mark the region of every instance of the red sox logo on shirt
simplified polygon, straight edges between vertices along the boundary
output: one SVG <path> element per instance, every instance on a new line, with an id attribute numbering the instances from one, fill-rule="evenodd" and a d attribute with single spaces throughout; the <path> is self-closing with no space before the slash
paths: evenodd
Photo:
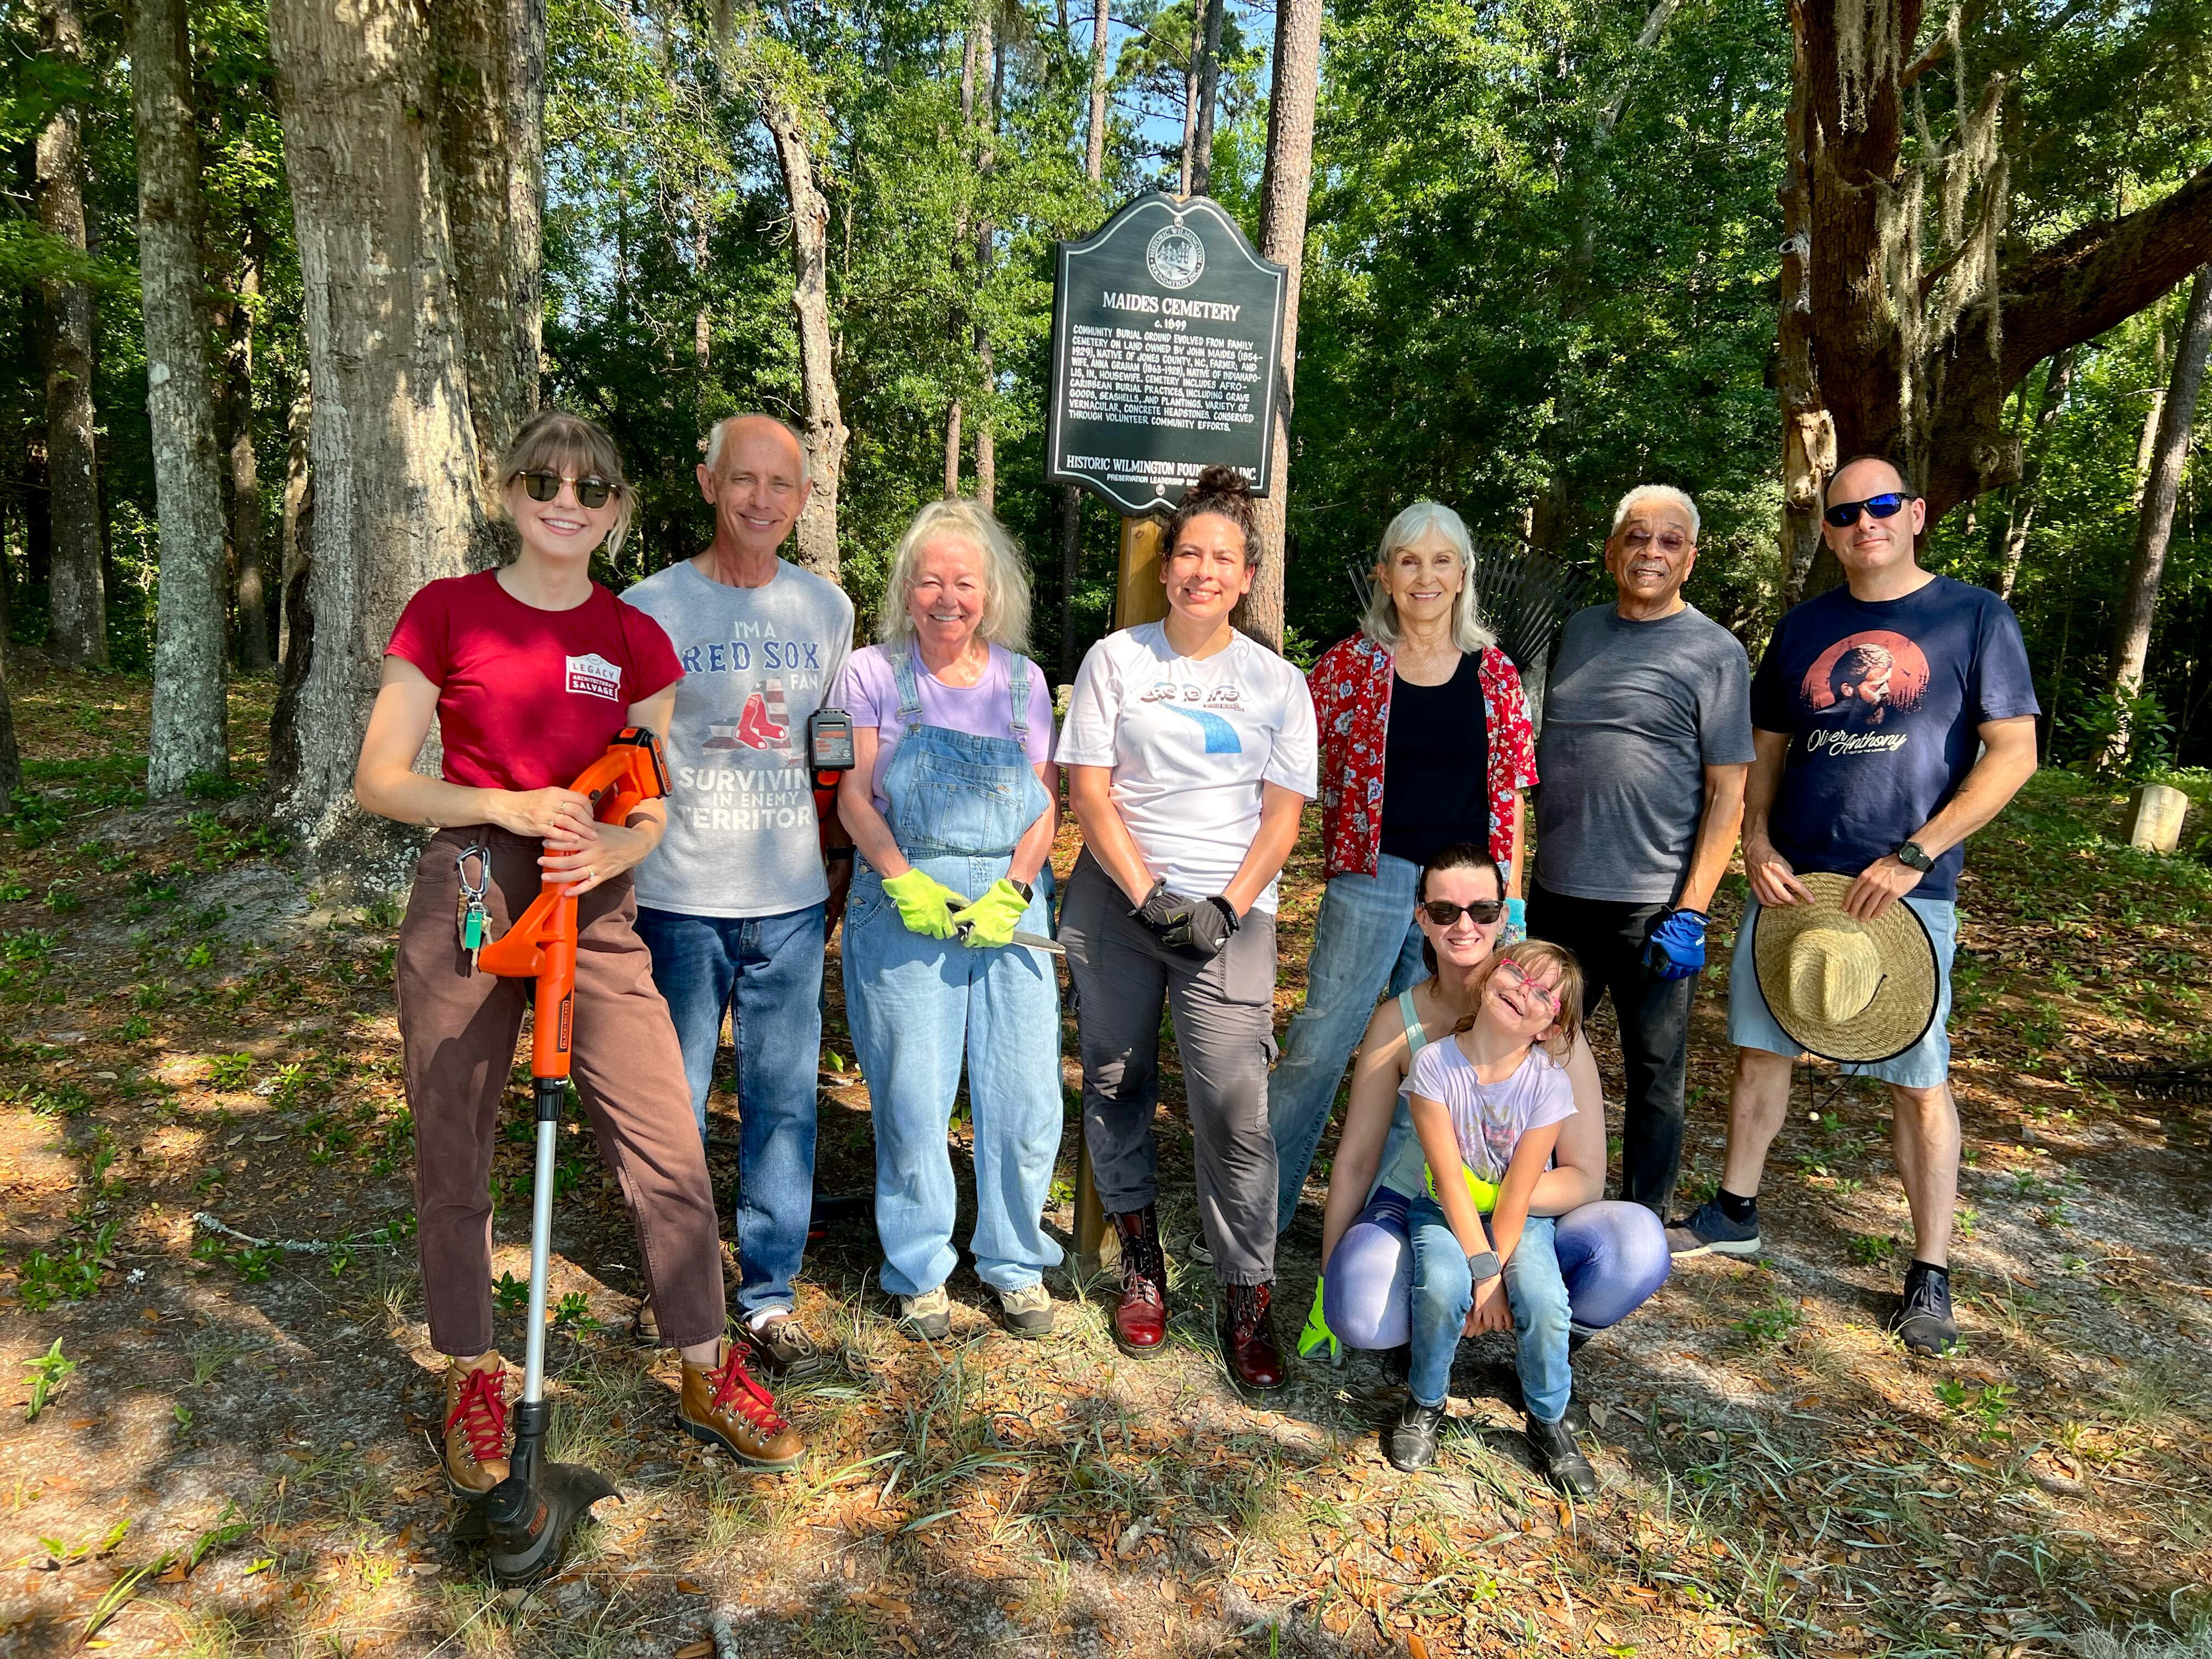
<path id="1" fill-rule="evenodd" d="M 582 694 L 614 701 L 620 701 L 621 667 L 592 652 L 581 655 L 570 655 L 566 658 L 566 689 L 571 693 Z"/>

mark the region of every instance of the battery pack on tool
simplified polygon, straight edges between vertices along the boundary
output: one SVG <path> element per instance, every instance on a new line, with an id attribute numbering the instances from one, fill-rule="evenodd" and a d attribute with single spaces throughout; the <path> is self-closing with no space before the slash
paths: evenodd
<path id="1" fill-rule="evenodd" d="M 846 711 L 831 708 L 818 708 L 809 719 L 809 737 L 812 768 L 817 772 L 852 770 L 856 763 L 851 719 Z"/>

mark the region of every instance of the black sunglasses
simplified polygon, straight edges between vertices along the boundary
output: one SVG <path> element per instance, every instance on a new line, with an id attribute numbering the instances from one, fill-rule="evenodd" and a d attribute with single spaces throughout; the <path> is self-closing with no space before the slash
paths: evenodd
<path id="1" fill-rule="evenodd" d="M 1439 927 L 1447 928 L 1455 925 L 1463 913 L 1477 923 L 1486 925 L 1496 921 L 1504 911 L 1503 900 L 1477 901 L 1463 905 L 1447 901 L 1424 901 L 1422 907 L 1433 924 Z"/>
<path id="2" fill-rule="evenodd" d="M 611 495 L 619 494 L 619 486 L 592 476 L 570 480 L 557 474 L 542 471 L 525 471 L 517 475 L 531 500 L 543 503 L 556 501 L 563 482 L 573 482 L 579 504 L 587 509 L 597 509 L 605 506 Z"/>
<path id="3" fill-rule="evenodd" d="M 1826 523 L 1836 528 L 1847 528 L 1856 524 L 1863 508 L 1875 519 L 1886 520 L 1897 514 L 1912 497 L 1901 492 L 1887 492 L 1867 498 L 1862 501 L 1837 503 L 1826 508 L 1823 517 Z"/>

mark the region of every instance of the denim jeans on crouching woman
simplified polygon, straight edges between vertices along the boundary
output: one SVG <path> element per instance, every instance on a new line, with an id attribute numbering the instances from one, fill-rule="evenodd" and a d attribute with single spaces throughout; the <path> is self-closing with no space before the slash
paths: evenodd
<path id="1" fill-rule="evenodd" d="M 733 1220 L 741 1278 L 737 1299 L 743 1317 L 794 1306 L 792 1282 L 800 1268 L 812 1212 L 826 907 L 818 903 L 786 914 L 751 917 L 699 916 L 640 907 L 635 930 L 651 952 L 654 981 L 665 999 L 678 1033 L 696 1118 L 704 1137 L 707 1103 L 724 1012 L 731 1013 L 735 1048 L 734 1085 L 741 1115 L 738 1188 Z"/>
<path id="2" fill-rule="evenodd" d="M 1268 1089 L 1269 1120 L 1278 1156 L 1278 1232 L 1288 1228 L 1347 1066 L 1378 1003 L 1386 994 L 1395 996 L 1426 975 L 1421 936 L 1413 915 L 1419 866 L 1403 859 L 1380 854 L 1376 875 L 1342 874 L 1327 883 L 1310 957 L 1305 1003 L 1291 1022 Z"/>

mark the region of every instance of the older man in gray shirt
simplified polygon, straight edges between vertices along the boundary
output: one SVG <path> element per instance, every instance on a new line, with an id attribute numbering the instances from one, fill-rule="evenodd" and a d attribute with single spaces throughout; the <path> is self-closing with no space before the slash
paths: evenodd
<path id="1" fill-rule="evenodd" d="M 1689 1015 L 1694 977 L 1704 965 L 1706 910 L 1737 839 L 1752 744 L 1747 654 L 1734 636 L 1680 596 L 1695 562 L 1700 515 L 1688 495 L 1668 486 L 1640 485 L 1621 499 L 1606 547 L 1606 565 L 1619 586 L 1616 603 L 1583 609 L 1568 620 L 1547 690 L 1538 757 L 1536 864 L 1527 915 L 1529 933 L 1573 950 L 1585 971 L 1585 1016 L 1612 994 L 1627 1070 L 1621 1196 L 1665 1215 L 1680 1171 Z"/>
<path id="2" fill-rule="evenodd" d="M 749 414 L 717 422 L 698 473 L 702 495 L 715 507 L 716 537 L 706 551 L 649 575 L 623 596 L 665 627 L 683 666 L 667 748 L 672 781 L 665 837 L 636 872 L 637 931 L 652 954 L 654 979 L 673 1016 L 702 1133 L 723 1019 L 732 1018 L 741 1134 L 735 1227 L 739 1269 L 738 1311 L 758 1361 L 780 1379 L 822 1371 L 830 1359 L 795 1316 L 793 1280 L 800 1268 L 811 1212 L 827 904 L 830 896 L 813 791 L 806 723 L 828 694 L 851 648 L 854 609 L 839 586 L 777 556 L 811 494 L 805 452 L 797 434 L 778 419 Z"/>

